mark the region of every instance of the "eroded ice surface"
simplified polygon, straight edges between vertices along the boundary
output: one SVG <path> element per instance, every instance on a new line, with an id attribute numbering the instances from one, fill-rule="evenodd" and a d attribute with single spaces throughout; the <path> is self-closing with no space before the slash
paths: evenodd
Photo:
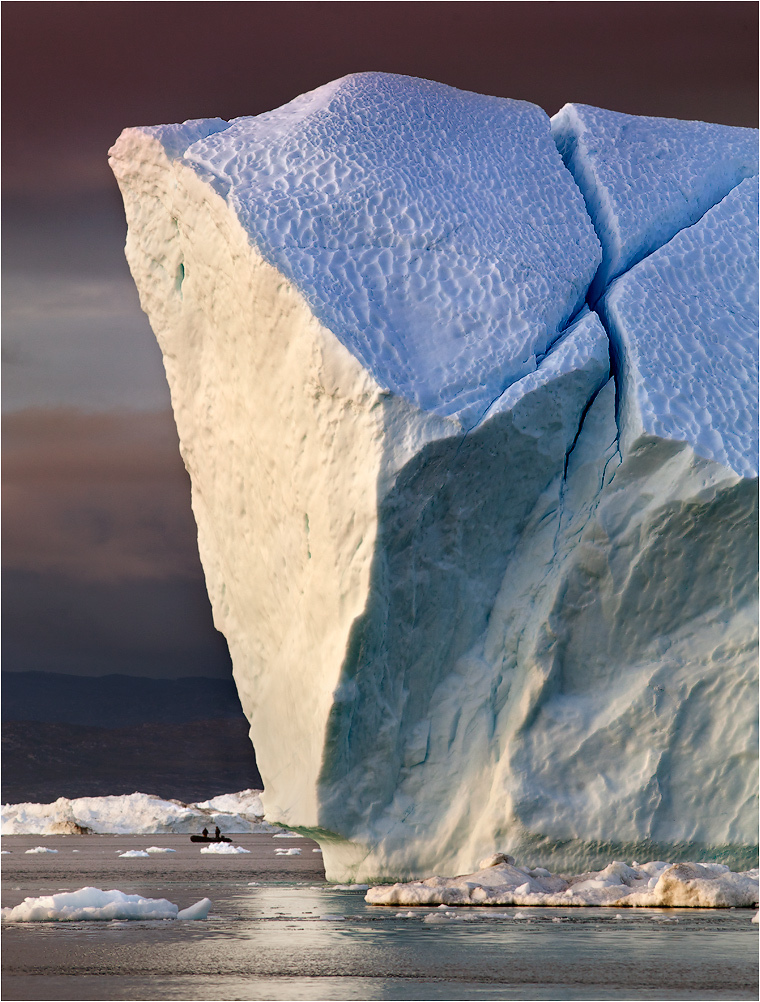
<path id="1" fill-rule="evenodd" d="M 152 899 L 115 890 L 104 891 L 94 887 L 86 887 L 75 891 L 37 897 L 27 897 L 18 906 L 3 908 L 0 913 L 3 922 L 14 923 L 22 922 L 144 920 L 165 920 L 169 919 L 190 920 L 206 919 L 212 902 L 206 898 L 183 910 L 166 899 Z"/>
<path id="2" fill-rule="evenodd" d="M 236 794 L 228 794 L 196 804 L 184 805 L 139 793 L 120 796 L 67 799 L 63 797 L 50 804 L 23 803 L 2 806 L 2 835 L 66 833 L 66 829 L 86 828 L 97 834 L 146 834 L 197 833 L 204 827 L 219 825 L 222 830 L 230 833 L 277 832 L 282 830 L 263 821 L 263 809 L 260 798 L 261 791 L 246 790 Z M 163 852 L 168 850 L 151 847 L 145 852 Z M 38 847 L 39 852 L 56 851 Z"/>
<path id="3" fill-rule="evenodd" d="M 567 876 L 554 875 L 544 868 L 518 867 L 512 862 L 503 861 L 490 866 L 484 860 L 478 872 L 458 877 L 431 877 L 424 880 L 369 888 L 365 898 L 370 904 L 404 906 L 436 905 L 457 906 L 528 906 L 701 907 L 752 907 L 758 903 L 758 869 L 734 873 L 724 864 L 683 862 L 675 864 L 655 860 L 644 864 L 613 862 L 600 871 Z"/>
<path id="4" fill-rule="evenodd" d="M 609 337 L 598 314 L 582 306 L 599 254 L 579 190 L 552 149 L 548 119 L 537 109 L 406 78 L 370 74 L 342 79 L 257 119 L 126 130 L 110 153 L 129 219 L 127 257 L 164 356 L 184 460 L 191 476 L 201 555 L 216 623 L 225 634 L 266 789 L 262 799 L 269 819 L 309 829 L 321 840 L 328 879 L 362 881 L 468 870 L 485 854 L 504 849 L 557 868 L 582 869 L 616 858 L 721 859 L 742 871 L 757 857 L 756 576 L 756 484 L 734 457 L 750 455 L 749 422 L 719 416 L 742 412 L 749 361 L 720 382 L 709 350 L 743 353 L 754 333 L 741 266 L 730 278 L 715 223 L 743 196 L 746 131 L 650 120 L 622 123 L 616 154 L 591 163 L 588 143 L 570 165 L 584 188 L 578 164 L 605 183 L 598 212 L 583 189 L 605 245 L 636 255 L 695 221 L 673 277 L 680 235 L 612 287 L 630 290 L 613 344 L 637 345 L 644 394 L 635 400 L 618 352 L 610 379 Z M 654 315 L 652 337 L 635 310 L 651 300 L 664 315 L 689 313 L 699 331 L 676 330 Z M 620 436 L 629 414 L 650 405 L 661 424 Z M 717 260 L 699 308 L 680 294 Z M 745 218 L 738 212 L 720 233 L 741 248 Z M 704 333 L 703 324 L 722 310 L 734 311 Z M 654 268 L 644 296 L 634 282 Z M 641 153 L 647 134 L 662 156 Z M 707 447 L 718 428 L 724 450 Z"/>
<path id="5" fill-rule="evenodd" d="M 225 198 L 265 259 L 297 286 L 315 314 L 366 367 L 379 384 L 436 413 L 457 416 L 470 428 L 504 387 L 531 370 L 581 304 L 600 257 L 598 243 L 578 191 L 556 152 L 545 113 L 535 105 L 466 92 L 419 79 L 367 72 L 333 82 L 269 114 L 236 119 L 222 130 L 217 120 L 143 130 L 211 183 Z M 198 131 L 211 133 L 193 142 Z"/>
<path id="6" fill-rule="evenodd" d="M 608 283 L 700 217 L 745 178 L 758 173 L 758 147 L 756 130 L 700 122 L 636 116 L 577 104 L 567 104 L 552 118 L 552 131 L 561 154 L 580 187 L 603 248 L 604 258 L 592 285 L 591 296 L 593 302 Z"/>
<path id="7" fill-rule="evenodd" d="M 758 430 L 758 179 L 745 179 L 694 225 L 682 230 L 670 241 L 615 282 L 605 296 L 602 306 L 611 336 L 621 394 L 621 423 L 626 447 L 642 435 L 689 444 L 698 455 L 724 465 L 743 477 L 757 477 Z"/>

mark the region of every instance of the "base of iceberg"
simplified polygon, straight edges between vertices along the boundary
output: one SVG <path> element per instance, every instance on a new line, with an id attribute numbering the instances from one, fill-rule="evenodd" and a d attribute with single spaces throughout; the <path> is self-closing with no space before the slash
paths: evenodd
<path id="1" fill-rule="evenodd" d="M 686 862 L 671 864 L 661 861 L 628 864 L 616 861 L 599 870 L 571 876 L 554 875 L 542 867 L 528 868 L 516 866 L 512 858 L 500 853 L 480 862 L 481 869 L 471 874 L 448 878 L 436 876 L 420 881 L 371 887 L 364 898 L 369 904 L 400 906 L 539 906 L 562 907 L 574 906 L 655 907 L 755 907 L 758 902 L 758 869 L 735 873 L 723 864 Z"/>
<path id="2" fill-rule="evenodd" d="M 205 898 L 182 910 L 176 905 L 166 899 L 145 898 L 136 894 L 126 894 L 118 890 L 104 891 L 94 887 L 85 887 L 75 891 L 37 897 L 28 897 L 20 904 L 12 908 L 3 908 L 0 912 L 3 923 L 62 921 L 76 922 L 85 921 L 144 920 L 206 920 L 211 904 L 210 899 Z"/>

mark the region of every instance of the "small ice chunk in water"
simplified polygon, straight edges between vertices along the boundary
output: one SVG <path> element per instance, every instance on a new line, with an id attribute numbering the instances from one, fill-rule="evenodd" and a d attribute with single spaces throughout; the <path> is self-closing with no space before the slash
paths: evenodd
<path id="1" fill-rule="evenodd" d="M 206 918 L 211 902 L 206 898 L 180 912 L 177 905 L 165 899 L 145 898 L 136 894 L 130 895 L 115 889 L 104 891 L 94 887 L 85 887 L 75 891 L 37 897 L 29 897 L 13 908 L 3 908 L 0 912 L 3 922 L 87 921 L 193 919 Z"/>
<path id="2" fill-rule="evenodd" d="M 40 846 L 36 847 L 25 851 L 26 854 L 48 854 L 57 853 L 59 850 L 51 849 L 46 847 Z"/>
<path id="3" fill-rule="evenodd" d="M 292 856 L 301 854 L 301 849 L 293 847 L 286 849 L 275 849 L 275 854 L 279 856 Z"/>
<path id="4" fill-rule="evenodd" d="M 147 851 L 139 850 L 130 850 L 118 854 L 119 858 L 149 858 L 149 854 Z"/>
<path id="5" fill-rule="evenodd" d="M 178 850 L 166 847 L 160 847 L 152 846 L 145 849 L 146 853 L 152 854 L 167 853 L 174 853 Z"/>
<path id="6" fill-rule="evenodd" d="M 176 918 L 179 920 L 205 920 L 208 916 L 209 911 L 212 904 L 210 898 L 204 898 L 185 909 L 178 911 Z"/>
<path id="7" fill-rule="evenodd" d="M 205 854 L 227 855 L 238 854 L 247 854 L 251 851 L 239 846 L 236 847 L 229 843 L 221 843 L 207 846 L 200 849 L 200 853 Z"/>

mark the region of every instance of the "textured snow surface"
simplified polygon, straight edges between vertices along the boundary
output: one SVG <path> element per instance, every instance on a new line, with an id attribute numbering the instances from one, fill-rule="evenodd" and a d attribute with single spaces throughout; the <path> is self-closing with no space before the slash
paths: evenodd
<path id="1" fill-rule="evenodd" d="M 126 894 L 118 890 L 104 891 L 94 887 L 85 887 L 75 891 L 37 897 L 28 897 L 20 904 L 12 908 L 3 908 L 0 912 L 3 922 L 94 921 L 133 920 L 164 920 L 168 919 L 195 920 L 206 918 L 212 902 L 206 898 L 181 911 L 178 906 L 165 899 L 146 898 L 136 894 Z"/>
<path id="2" fill-rule="evenodd" d="M 705 215 L 615 282 L 605 297 L 603 307 L 617 357 L 625 445 L 641 434 L 689 444 L 699 456 L 719 462 L 743 477 L 758 476 L 758 180 L 753 177 L 742 182 Z"/>
<path id="3" fill-rule="evenodd" d="M 503 388 L 532 369 L 582 302 L 600 257 L 599 245 L 576 186 L 562 164 L 550 134 L 546 114 L 534 105 L 461 91 L 425 80 L 366 72 L 345 77 L 268 114 L 237 119 L 222 131 L 217 120 L 142 130 L 160 140 L 170 157 L 179 156 L 225 197 L 263 256 L 297 286 L 317 316 L 385 387 L 438 414 L 458 415 L 466 427 L 472 426 Z M 192 142 L 197 131 L 211 134 Z"/>
<path id="4" fill-rule="evenodd" d="M 127 259 L 164 355 L 182 451 L 192 482 L 200 551 L 217 627 L 225 633 L 266 789 L 262 802 L 270 820 L 309 829 L 320 839 L 329 880 L 364 882 L 472 869 L 476 860 L 504 849 L 559 870 L 599 867 L 613 858 L 721 859 L 737 871 L 755 864 L 757 836 L 757 677 L 756 490 L 751 403 L 756 316 L 751 295 L 752 217 L 746 131 L 593 113 L 617 138 L 562 140 L 566 108 L 553 125 L 574 180 L 555 151 L 549 121 L 540 109 L 400 77 L 365 73 L 334 82 L 265 116 L 124 131 L 110 155 L 127 209 Z M 602 292 L 598 314 L 582 305 L 600 258 L 592 218 L 609 255 L 629 270 Z"/>
<path id="5" fill-rule="evenodd" d="M 414 906 L 427 905 L 466 906 L 551 906 L 711 907 L 754 907 L 758 901 L 758 869 L 735 873 L 725 865 L 713 863 L 702 864 L 686 862 L 671 864 L 661 861 L 653 861 L 645 864 L 613 862 L 600 871 L 583 873 L 569 877 L 554 875 L 542 867 L 530 869 L 503 862 L 468 875 L 450 878 L 432 877 L 424 880 L 370 888 L 364 899 L 376 905 Z"/>
<path id="6" fill-rule="evenodd" d="M 613 279 L 698 219 L 746 177 L 758 174 L 757 130 L 691 121 L 634 116 L 583 105 L 567 104 L 552 118 L 552 130 L 559 149 L 581 190 L 605 254 L 592 288 L 592 300 Z"/>
<path id="7" fill-rule="evenodd" d="M 263 821 L 263 810 L 260 799 L 260 791 L 247 790 L 236 794 L 225 795 L 197 804 L 185 805 L 139 793 L 121 796 L 68 799 L 62 798 L 51 804 L 24 803 L 2 806 L 2 834 L 53 834 L 60 831 L 61 824 L 71 822 L 99 834 L 143 834 L 198 833 L 202 828 L 218 825 L 226 833 L 275 832 L 282 830 Z M 166 851 L 152 846 L 147 852 Z M 39 847 L 35 851 L 41 852 L 56 851 Z"/>

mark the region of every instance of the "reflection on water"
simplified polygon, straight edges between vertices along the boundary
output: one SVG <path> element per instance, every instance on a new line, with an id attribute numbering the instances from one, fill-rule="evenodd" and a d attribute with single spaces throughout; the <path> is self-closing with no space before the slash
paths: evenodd
<path id="1" fill-rule="evenodd" d="M 365 904 L 362 892 L 338 891 L 325 886 L 203 881 L 203 891 L 214 903 L 208 922 L 131 922 L 7 927 L 5 945 L 19 974 L 9 973 L 4 982 L 4 999 L 150 999 L 285 1000 L 740 999 L 757 997 L 756 932 L 749 910 L 526 909 L 380 908 Z M 176 882 L 172 900 L 186 902 L 198 896 L 199 884 Z"/>

